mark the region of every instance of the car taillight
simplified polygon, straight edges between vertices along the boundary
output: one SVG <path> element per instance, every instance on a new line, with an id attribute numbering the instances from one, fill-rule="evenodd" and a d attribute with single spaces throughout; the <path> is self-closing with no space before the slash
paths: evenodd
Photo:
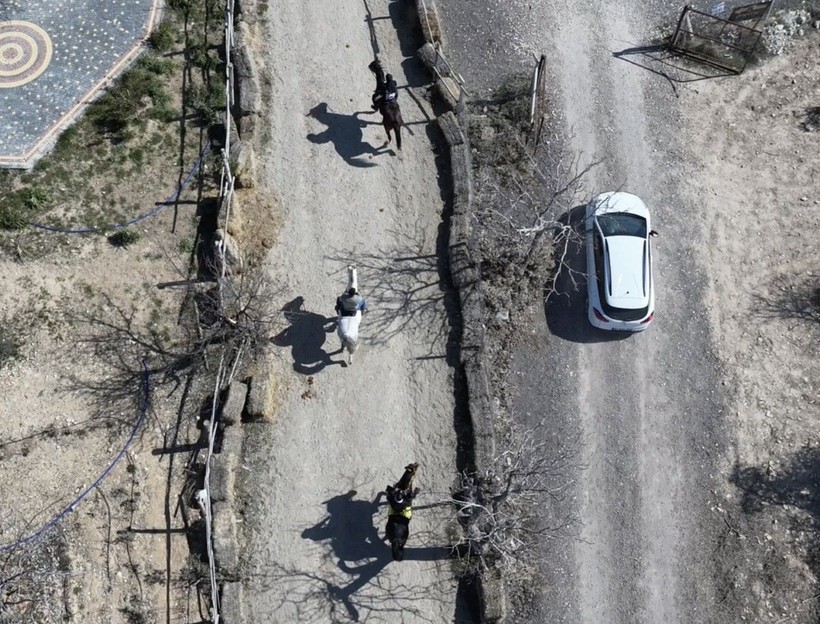
<path id="1" fill-rule="evenodd" d="M 641 320 L 641 324 L 646 324 L 652 321 L 654 316 L 654 312 L 647 317 L 647 318 L 642 321 Z"/>
<path id="2" fill-rule="evenodd" d="M 605 317 L 602 313 L 595 308 L 593 306 L 593 312 L 595 316 L 599 321 L 607 323 L 609 322 L 609 319 Z"/>

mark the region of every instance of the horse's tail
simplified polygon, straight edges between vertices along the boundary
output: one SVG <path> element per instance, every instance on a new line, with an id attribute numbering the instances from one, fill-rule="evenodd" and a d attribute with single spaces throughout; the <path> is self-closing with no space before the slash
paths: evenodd
<path id="1" fill-rule="evenodd" d="M 401 128 L 404 122 L 402 117 L 400 108 L 398 104 L 394 102 L 391 107 L 392 119 L 396 137 L 396 144 L 398 149 L 401 150 L 402 145 Z"/>
<path id="2" fill-rule="evenodd" d="M 348 337 L 344 337 L 343 342 L 343 347 L 347 349 L 348 353 L 352 355 L 356 352 L 357 348 L 357 341 L 352 339 Z"/>

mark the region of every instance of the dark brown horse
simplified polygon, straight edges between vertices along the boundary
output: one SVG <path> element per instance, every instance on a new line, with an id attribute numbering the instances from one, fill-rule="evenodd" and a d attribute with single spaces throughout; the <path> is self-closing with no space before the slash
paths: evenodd
<path id="1" fill-rule="evenodd" d="M 387 135 L 387 142 L 391 143 L 391 130 L 395 131 L 397 147 L 400 151 L 402 146 L 401 129 L 403 121 L 399 106 L 396 101 L 383 102 L 380 107 L 380 111 L 382 115 L 382 123 Z"/>
<path id="2" fill-rule="evenodd" d="M 377 58 L 369 65 L 369 69 L 375 74 L 376 82 L 376 89 L 373 95 L 373 109 L 377 108 L 382 115 L 382 122 L 387 135 L 387 143 L 392 142 L 391 130 L 395 131 L 397 146 L 401 150 L 401 128 L 403 121 L 397 98 L 396 84 L 389 74 L 385 74 L 380 62 Z"/>

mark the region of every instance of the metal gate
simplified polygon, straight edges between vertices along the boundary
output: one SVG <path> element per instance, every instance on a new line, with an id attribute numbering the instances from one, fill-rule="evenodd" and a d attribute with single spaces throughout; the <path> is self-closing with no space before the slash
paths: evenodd
<path id="1" fill-rule="evenodd" d="M 740 74 L 745 68 L 758 44 L 763 33 L 763 25 L 771 10 L 772 0 L 735 7 L 729 12 L 724 1 L 714 5 L 709 13 L 686 6 L 682 12 L 670 46 L 675 52 L 735 74 Z"/>

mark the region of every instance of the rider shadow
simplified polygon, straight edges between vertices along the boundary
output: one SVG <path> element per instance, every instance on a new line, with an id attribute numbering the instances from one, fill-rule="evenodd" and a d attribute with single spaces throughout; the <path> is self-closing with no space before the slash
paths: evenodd
<path id="1" fill-rule="evenodd" d="M 371 124 L 358 118 L 359 112 L 349 115 L 331 112 L 327 103 L 323 102 L 312 108 L 307 115 L 316 119 L 328 128 L 320 134 L 311 133 L 307 135 L 307 139 L 316 144 L 333 143 L 336 152 L 351 166 L 364 168 L 377 166 L 377 164 L 361 158 L 365 155 L 376 156 L 384 154 L 396 155 L 393 151 L 384 147 L 376 148 L 363 140 L 363 128 Z"/>
<path id="2" fill-rule="evenodd" d="M 289 326 L 271 339 L 275 345 L 283 347 L 291 347 L 294 361 L 293 368 L 297 373 L 308 375 L 317 373 L 327 366 L 336 364 L 343 365 L 343 361 L 332 360 L 329 354 L 322 348 L 325 341 L 326 334 L 333 332 L 336 326 L 336 319 L 304 310 L 304 298 L 300 296 L 285 305 L 282 309 Z"/>
<path id="3" fill-rule="evenodd" d="M 352 621 L 359 621 L 360 617 L 354 595 L 363 587 L 369 584 L 392 560 L 389 548 L 384 543 L 373 523 L 373 516 L 379 512 L 383 491 L 379 493 L 373 501 L 355 500 L 356 490 L 351 490 L 345 494 L 336 496 L 324 502 L 328 515 L 316 525 L 303 531 L 301 537 L 318 542 L 327 542 L 337 560 L 337 567 L 344 573 L 354 578 L 344 587 L 332 586 L 329 591 L 332 598 L 343 603 Z"/>

